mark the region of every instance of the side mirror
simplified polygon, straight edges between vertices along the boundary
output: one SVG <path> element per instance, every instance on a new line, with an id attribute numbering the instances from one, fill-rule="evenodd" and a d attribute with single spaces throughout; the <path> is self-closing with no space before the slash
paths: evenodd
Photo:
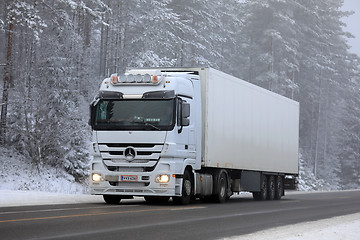
<path id="1" fill-rule="evenodd" d="M 91 127 L 93 130 L 94 128 L 95 112 L 95 107 L 96 103 L 92 102 L 90 105 L 89 109 L 90 115 L 90 117 L 88 123 Z"/>
<path id="2" fill-rule="evenodd" d="M 190 120 L 186 118 L 183 118 L 182 121 L 181 126 L 189 126 L 190 124 Z"/>
<path id="3" fill-rule="evenodd" d="M 188 103 L 183 102 L 182 104 L 181 115 L 181 126 L 189 126 L 190 122 L 191 121 L 187 118 L 190 116 L 190 104 Z"/>

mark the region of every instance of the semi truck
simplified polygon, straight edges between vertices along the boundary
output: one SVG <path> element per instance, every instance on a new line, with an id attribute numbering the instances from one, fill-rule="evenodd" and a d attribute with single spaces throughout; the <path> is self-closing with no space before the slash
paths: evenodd
<path id="1" fill-rule="evenodd" d="M 299 104 L 295 101 L 230 75 L 209 67 L 194 67 L 182 68 L 128 68 L 124 74 L 114 74 L 102 81 L 98 95 L 90 105 L 90 123 L 92 130 L 90 181 L 91 195 L 102 195 L 106 203 L 117 204 L 123 199 L 143 196 L 148 203 L 167 202 L 171 197 L 176 204 L 186 204 L 195 199 L 223 203 L 235 193 L 251 192 L 255 200 L 279 200 L 285 193 L 285 179 L 296 179 L 299 171 L 298 154 L 299 122 Z"/>

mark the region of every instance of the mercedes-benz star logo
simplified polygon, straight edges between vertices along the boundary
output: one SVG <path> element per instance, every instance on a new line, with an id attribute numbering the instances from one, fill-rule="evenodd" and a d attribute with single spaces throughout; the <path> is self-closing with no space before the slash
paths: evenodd
<path id="1" fill-rule="evenodd" d="M 126 160 L 131 161 L 135 158 L 136 154 L 136 152 L 134 148 L 130 147 L 126 148 L 124 153 Z"/>

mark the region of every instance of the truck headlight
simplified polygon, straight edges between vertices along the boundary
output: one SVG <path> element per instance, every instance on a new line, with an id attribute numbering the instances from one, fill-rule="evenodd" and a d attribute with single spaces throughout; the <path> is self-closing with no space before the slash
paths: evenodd
<path id="1" fill-rule="evenodd" d="M 168 183 L 170 180 L 170 175 L 164 174 L 160 175 L 158 175 L 155 180 L 157 183 Z"/>
<path id="2" fill-rule="evenodd" d="M 102 181 L 100 180 L 102 179 L 100 174 L 94 173 L 92 175 L 92 180 L 96 182 Z"/>

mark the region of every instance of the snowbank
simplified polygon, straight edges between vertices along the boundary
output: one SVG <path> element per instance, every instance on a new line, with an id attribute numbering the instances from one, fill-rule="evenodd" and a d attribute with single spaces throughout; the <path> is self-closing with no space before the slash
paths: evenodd
<path id="1" fill-rule="evenodd" d="M 261 240 L 265 239 L 288 240 L 300 240 L 307 239 L 326 240 L 339 239 L 354 240 L 358 240 L 360 235 L 360 213 L 355 214 L 332 218 L 318 221 L 302 223 L 275 228 L 254 233 L 237 237 L 229 238 L 226 240 Z"/>
<path id="2" fill-rule="evenodd" d="M 17 153 L 14 149 L 9 148 L 0 147 L 0 162 L 2 165 L 0 169 L 0 177 L 2 181 L 0 183 L 0 190 L 18 190 L 25 191 L 29 190 L 34 191 L 41 191 L 59 193 L 73 193 L 80 194 L 85 193 L 88 191 L 87 187 L 79 183 L 76 183 L 74 177 L 69 174 L 62 169 L 58 169 L 43 165 L 36 167 L 33 165 L 29 159 L 22 155 Z"/>
<path id="3" fill-rule="evenodd" d="M 22 191 L 4 190 L 0 190 L 0 207 L 28 206 L 31 205 L 42 205 L 61 204 L 65 204 L 88 203 L 104 203 L 102 196 L 97 196 L 82 194 L 67 194 L 55 193 L 36 191 Z"/>

